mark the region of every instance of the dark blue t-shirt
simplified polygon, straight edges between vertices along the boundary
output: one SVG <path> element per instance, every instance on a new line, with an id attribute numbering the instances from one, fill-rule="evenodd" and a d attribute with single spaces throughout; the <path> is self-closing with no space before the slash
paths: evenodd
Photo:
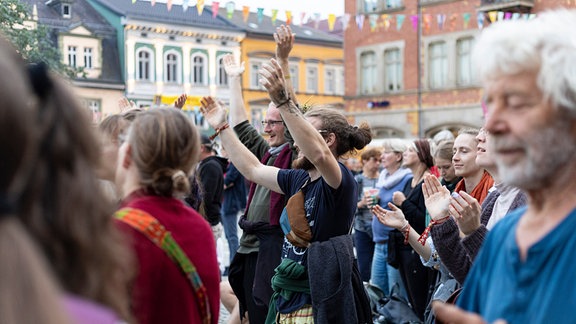
<path id="1" fill-rule="evenodd" d="M 339 163 L 342 175 L 342 181 L 338 189 L 331 188 L 322 177 L 307 184 L 303 189 L 305 200 L 305 206 L 306 216 L 312 232 L 312 241 L 325 241 L 337 236 L 348 234 L 350 230 L 356 208 L 358 194 L 357 184 L 352 173 L 341 163 Z M 279 186 L 287 196 L 291 196 L 298 192 L 305 182 L 310 179 L 307 171 L 290 169 L 292 170 L 280 170 L 277 178 Z M 293 246 L 285 237 L 282 254 L 282 258 L 289 258 L 302 264 L 306 265 L 307 248 L 301 248 Z"/>

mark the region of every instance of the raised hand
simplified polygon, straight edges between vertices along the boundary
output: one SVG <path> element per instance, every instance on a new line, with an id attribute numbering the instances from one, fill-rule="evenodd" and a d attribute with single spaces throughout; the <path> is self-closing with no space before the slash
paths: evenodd
<path id="1" fill-rule="evenodd" d="M 442 186 L 440 182 L 436 176 L 429 174 L 424 177 L 424 182 L 422 188 L 425 200 L 425 204 L 428 212 L 433 220 L 438 220 L 444 218 L 449 214 L 449 208 L 451 197 L 449 190 L 446 187 Z"/>
<path id="2" fill-rule="evenodd" d="M 377 217 L 380 222 L 385 225 L 399 230 L 403 228 L 408 222 L 405 217 L 401 209 L 400 209 L 391 203 L 387 203 L 390 210 L 387 210 L 376 204 L 372 209 L 373 214 Z"/>
<path id="3" fill-rule="evenodd" d="M 263 64 L 262 68 L 259 71 L 260 79 L 260 83 L 265 87 L 268 92 L 270 98 L 274 104 L 280 108 L 280 106 L 288 102 L 289 98 L 288 94 L 286 91 L 282 69 L 278 63 L 275 59 L 272 59 L 268 62 Z"/>
<path id="4" fill-rule="evenodd" d="M 274 39 L 276 43 L 276 56 L 278 60 L 288 60 L 289 55 L 293 47 L 295 36 L 292 32 L 289 26 L 282 25 L 276 28 L 276 33 L 274 33 Z"/>
<path id="5" fill-rule="evenodd" d="M 128 110 L 137 108 L 136 103 L 135 105 L 134 101 L 129 101 L 126 97 L 122 97 L 118 100 L 118 104 L 119 112 L 122 113 L 128 111 Z"/>
<path id="6" fill-rule="evenodd" d="M 466 235 L 468 235 L 475 231 L 481 225 L 481 207 L 476 199 L 465 192 L 461 191 L 458 196 L 452 197 L 449 209 L 451 214 L 456 220 L 461 231 Z"/>
<path id="7" fill-rule="evenodd" d="M 176 100 L 174 103 L 174 107 L 178 109 L 182 109 L 187 99 L 187 95 L 185 94 L 181 94 Z"/>
<path id="8" fill-rule="evenodd" d="M 213 98 L 208 96 L 201 99 L 201 105 L 200 110 L 203 115 L 208 123 L 215 129 L 221 128 L 225 124 L 227 123 L 227 112 L 225 108 L 222 103 L 216 102 Z"/>
<path id="9" fill-rule="evenodd" d="M 228 54 L 223 57 L 223 61 L 224 67 L 226 72 L 229 77 L 237 77 L 241 75 L 245 70 L 245 61 L 240 64 L 239 64 L 235 61 L 234 57 L 232 54 Z"/>

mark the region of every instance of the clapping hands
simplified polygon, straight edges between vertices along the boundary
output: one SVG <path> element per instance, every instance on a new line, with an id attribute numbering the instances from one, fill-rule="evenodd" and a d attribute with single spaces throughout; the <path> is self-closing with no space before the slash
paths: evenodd
<path id="1" fill-rule="evenodd" d="M 245 70 L 245 62 L 241 62 L 241 64 L 238 64 L 235 60 L 233 55 L 232 54 L 228 54 L 223 57 L 223 61 L 224 67 L 226 72 L 229 77 L 239 77 Z"/>
<path id="2" fill-rule="evenodd" d="M 227 122 L 227 112 L 224 106 L 221 102 L 216 102 L 213 98 L 208 96 L 201 99 L 201 105 L 200 110 L 203 115 L 208 123 L 215 129 L 217 129 Z"/>

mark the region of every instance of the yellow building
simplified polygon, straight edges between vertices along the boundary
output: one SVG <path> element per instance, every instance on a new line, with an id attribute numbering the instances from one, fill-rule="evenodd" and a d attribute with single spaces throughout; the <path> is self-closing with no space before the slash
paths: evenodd
<path id="1" fill-rule="evenodd" d="M 336 35 L 329 34 L 317 29 L 303 26 L 291 26 L 296 40 L 290 56 L 290 78 L 296 92 L 297 99 L 300 104 L 328 104 L 343 110 L 344 78 L 343 49 L 342 38 Z M 274 25 L 270 17 L 264 16 L 259 19 L 257 13 L 250 13 L 245 21 L 242 11 L 235 11 L 229 20 L 245 32 L 246 36 L 241 43 L 241 61 L 245 62 L 245 71 L 242 78 L 243 92 L 245 106 L 253 124 L 258 129 L 262 129 L 260 121 L 264 119 L 266 110 L 270 101 L 267 93 L 259 83 L 258 72 L 263 63 L 275 56 L 275 45 L 273 34 L 278 26 L 285 22 L 277 20 Z M 220 15 L 228 19 L 225 9 L 220 9 Z"/>

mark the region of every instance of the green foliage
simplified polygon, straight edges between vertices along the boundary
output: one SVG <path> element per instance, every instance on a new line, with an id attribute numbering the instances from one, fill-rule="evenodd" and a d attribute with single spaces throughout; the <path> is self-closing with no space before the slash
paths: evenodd
<path id="1" fill-rule="evenodd" d="M 76 77 L 83 74 L 82 69 L 70 67 L 62 62 L 58 48 L 53 39 L 52 31 L 47 27 L 37 23 L 32 20 L 32 9 L 25 4 L 17 0 L 2 0 L 2 5 L 0 5 L 0 32 L 6 36 L 12 43 L 18 52 L 29 62 L 38 62 L 43 61 L 53 70 L 69 77 Z"/>

